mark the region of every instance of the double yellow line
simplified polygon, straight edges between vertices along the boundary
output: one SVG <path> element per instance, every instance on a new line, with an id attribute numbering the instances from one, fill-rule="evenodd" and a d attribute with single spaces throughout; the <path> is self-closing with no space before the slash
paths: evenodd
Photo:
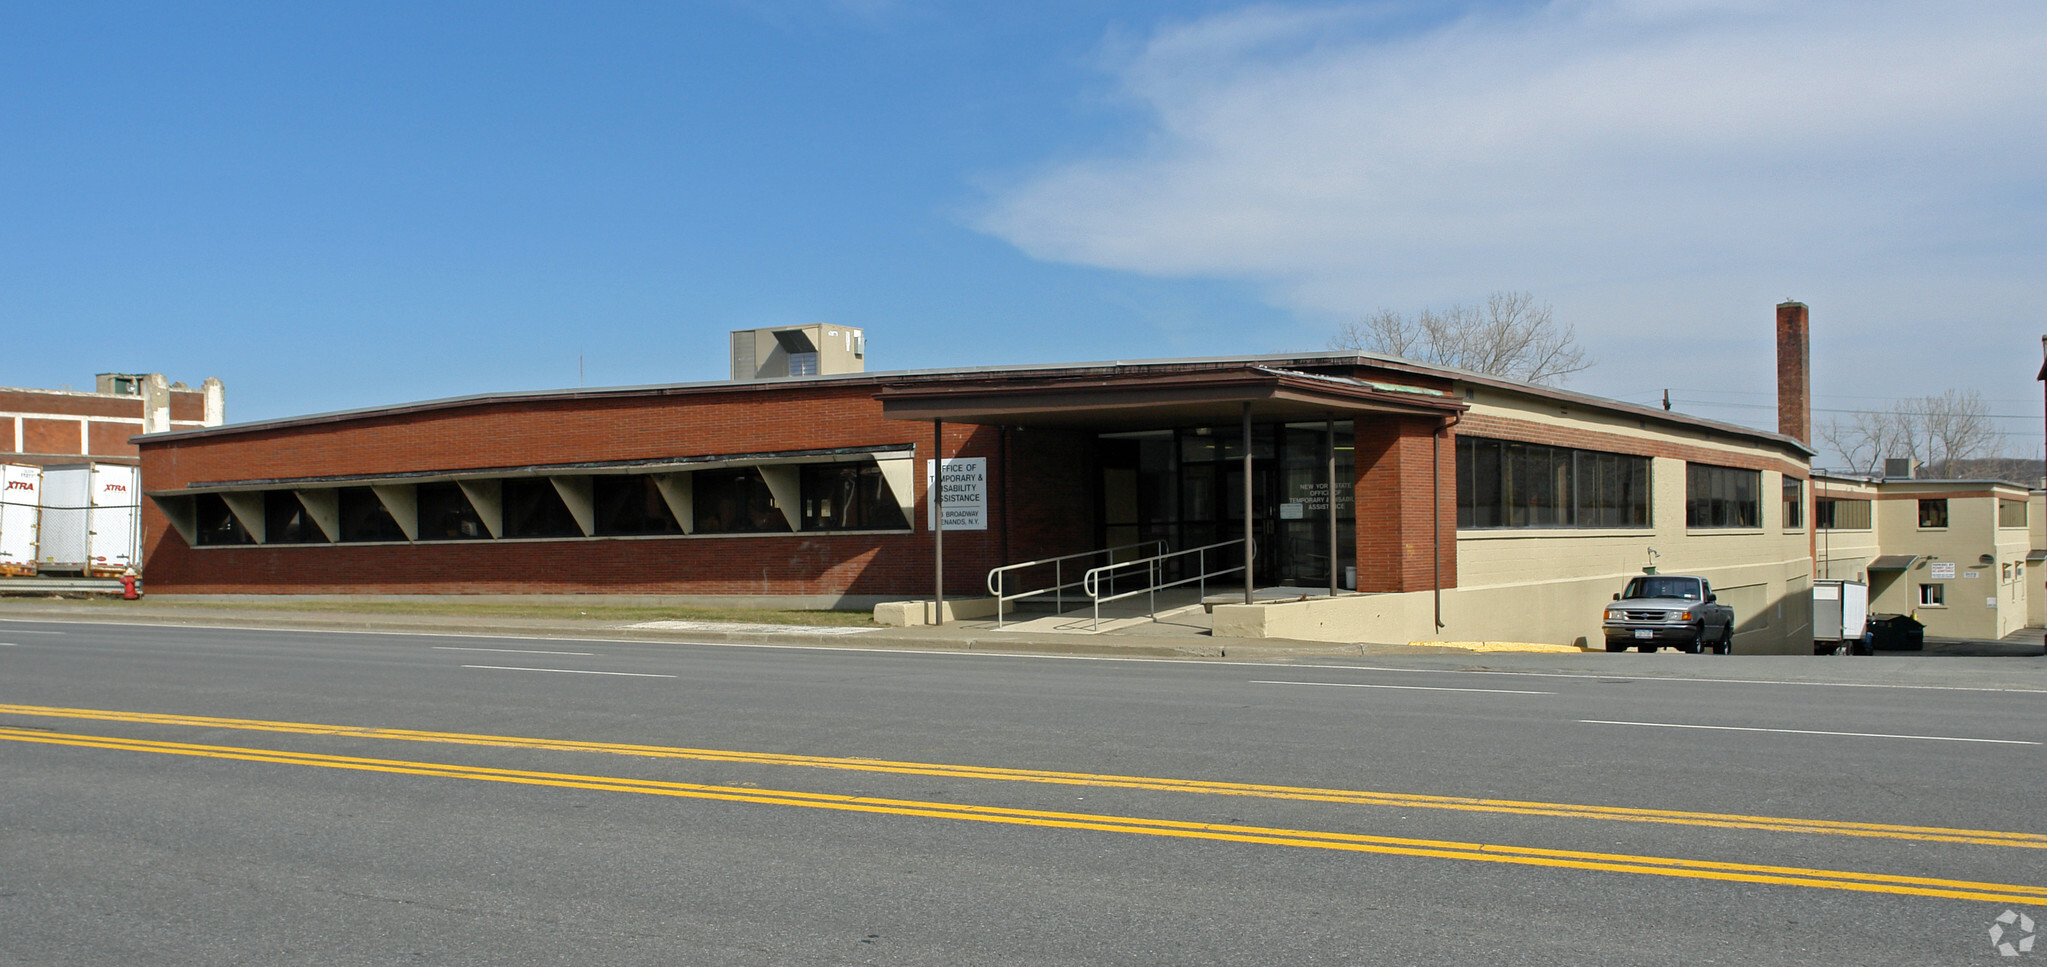
<path id="1" fill-rule="evenodd" d="M 0 704 L 0 715 L 10 715 L 538 750 L 595 752 L 618 755 L 956 778 L 1192 793 L 1285 800 L 1571 818 L 2042 849 L 2047 849 L 2047 834 L 1575 804 L 1460 797 L 1154 777 L 1001 768 L 848 757 L 826 757 L 619 743 L 597 742 L 89 709 Z"/>
<path id="2" fill-rule="evenodd" d="M 1786 867 L 1276 828 L 891 799 L 482 767 L 86 735 L 0 727 L 0 741 L 6 741 L 566 788 L 951 820 L 1533 866 L 2032 905 L 2047 905 L 2047 887 Z"/>

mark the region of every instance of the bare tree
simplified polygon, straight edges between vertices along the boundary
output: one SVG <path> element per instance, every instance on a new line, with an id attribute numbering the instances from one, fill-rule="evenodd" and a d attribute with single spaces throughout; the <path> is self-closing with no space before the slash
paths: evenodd
<path id="1" fill-rule="evenodd" d="M 1851 470 L 1858 473 L 1873 475 L 1881 471 L 1885 458 L 1904 455 L 1904 441 L 1910 429 L 1901 425 L 1899 415 L 1892 411 L 1857 412 L 1845 423 L 1838 417 L 1831 418 L 1828 423 L 1815 428 L 1820 439 L 1846 459 Z"/>
<path id="2" fill-rule="evenodd" d="M 1424 309 L 1410 317 L 1385 309 L 1343 327 L 1328 343 L 1331 349 L 1368 351 L 1534 383 L 1553 384 L 1592 365 L 1576 342 L 1574 326 L 1556 324 L 1550 305 L 1536 302 L 1532 294 L 1496 291 L 1480 306 L 1454 305 L 1441 312 Z"/>
<path id="3" fill-rule="evenodd" d="M 2001 442 L 2001 436 L 1992 426 L 1979 392 L 1948 390 L 1942 394 L 1902 400 L 1886 411 L 1859 413 L 1845 425 L 1837 418 L 1818 430 L 1822 441 L 1843 455 L 1858 472 L 1876 474 L 1886 457 L 1900 457 L 1914 459 L 1933 478 L 1954 478 L 1966 462 L 1989 456 Z"/>
<path id="4" fill-rule="evenodd" d="M 1908 453 L 1929 465 L 1938 465 L 1940 478 L 1954 478 L 1959 461 L 1990 455 L 2000 442 L 2000 435 L 1989 422 L 1986 407 L 1977 391 L 1960 392 L 1951 389 L 1939 396 L 1927 396 L 1909 403 L 1923 413 L 1913 449 Z M 1924 441 L 1923 457 L 1917 446 L 1918 441 Z"/>

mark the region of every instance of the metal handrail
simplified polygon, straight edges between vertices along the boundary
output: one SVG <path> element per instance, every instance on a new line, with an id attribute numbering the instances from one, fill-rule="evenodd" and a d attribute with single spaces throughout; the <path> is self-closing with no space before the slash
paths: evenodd
<path id="1" fill-rule="evenodd" d="M 1063 593 L 1065 589 L 1080 586 L 1081 581 L 1063 582 L 1063 563 L 1082 558 L 1093 558 L 1138 548 L 1153 547 L 1159 553 L 1165 553 L 1170 546 L 1164 539 L 1152 539 L 1138 542 L 1055 557 L 1011 564 L 991 569 L 986 578 L 986 586 L 997 602 L 996 615 L 998 628 L 1002 627 L 1007 602 L 1016 601 L 1048 593 L 1055 595 L 1055 611 L 1063 611 Z M 1054 568 L 1054 585 L 1009 596 L 1004 590 L 1009 572 L 1049 564 Z"/>
<path id="2" fill-rule="evenodd" d="M 1174 552 L 1163 552 L 1148 558 L 1110 564 L 1090 569 L 1080 583 L 1093 602 L 1093 630 L 1099 631 L 1099 609 L 1101 603 L 1142 594 L 1151 594 L 1150 617 L 1157 621 L 1156 591 L 1199 581 L 1201 597 L 1206 598 L 1206 578 L 1244 570 L 1245 563 L 1209 572 L 1206 566 L 1206 553 L 1244 544 L 1246 562 L 1255 552 L 1255 544 L 1241 538 Z M 1149 576 L 1146 587 L 1106 596 L 1101 594 L 1100 575 L 1109 574 L 1109 587 L 1114 588 L 1115 570 L 1145 566 Z M 1161 583 L 1158 579 L 1161 564 L 1166 560 L 1188 556 L 1197 556 L 1196 575 L 1174 581 Z"/>

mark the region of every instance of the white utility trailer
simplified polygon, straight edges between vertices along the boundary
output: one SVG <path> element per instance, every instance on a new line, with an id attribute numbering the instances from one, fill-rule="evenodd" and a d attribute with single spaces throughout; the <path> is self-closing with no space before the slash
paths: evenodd
<path id="1" fill-rule="evenodd" d="M 40 571 L 78 573 L 88 577 L 117 577 L 130 567 L 140 565 L 140 496 L 136 467 L 98 463 L 46 468 L 42 476 L 42 501 L 39 555 L 37 559 Z"/>
<path id="2" fill-rule="evenodd" d="M 1832 579 L 1821 579 L 1814 582 L 1812 590 L 1812 611 L 1815 654 L 1871 654 L 1864 632 L 1868 617 L 1868 586 L 1861 582 Z"/>
<path id="3" fill-rule="evenodd" d="M 0 464 L 0 577 L 31 576 L 36 573 L 42 486 L 42 468 L 37 466 Z"/>

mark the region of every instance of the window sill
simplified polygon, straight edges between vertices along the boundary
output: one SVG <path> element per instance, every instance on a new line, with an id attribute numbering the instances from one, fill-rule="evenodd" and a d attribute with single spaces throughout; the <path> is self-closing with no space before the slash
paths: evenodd
<path id="1" fill-rule="evenodd" d="M 1543 538 L 1630 538 L 1653 537 L 1657 532 L 1652 528 L 1468 528 L 1458 530 L 1456 534 L 1457 540 L 1489 540 Z"/>

